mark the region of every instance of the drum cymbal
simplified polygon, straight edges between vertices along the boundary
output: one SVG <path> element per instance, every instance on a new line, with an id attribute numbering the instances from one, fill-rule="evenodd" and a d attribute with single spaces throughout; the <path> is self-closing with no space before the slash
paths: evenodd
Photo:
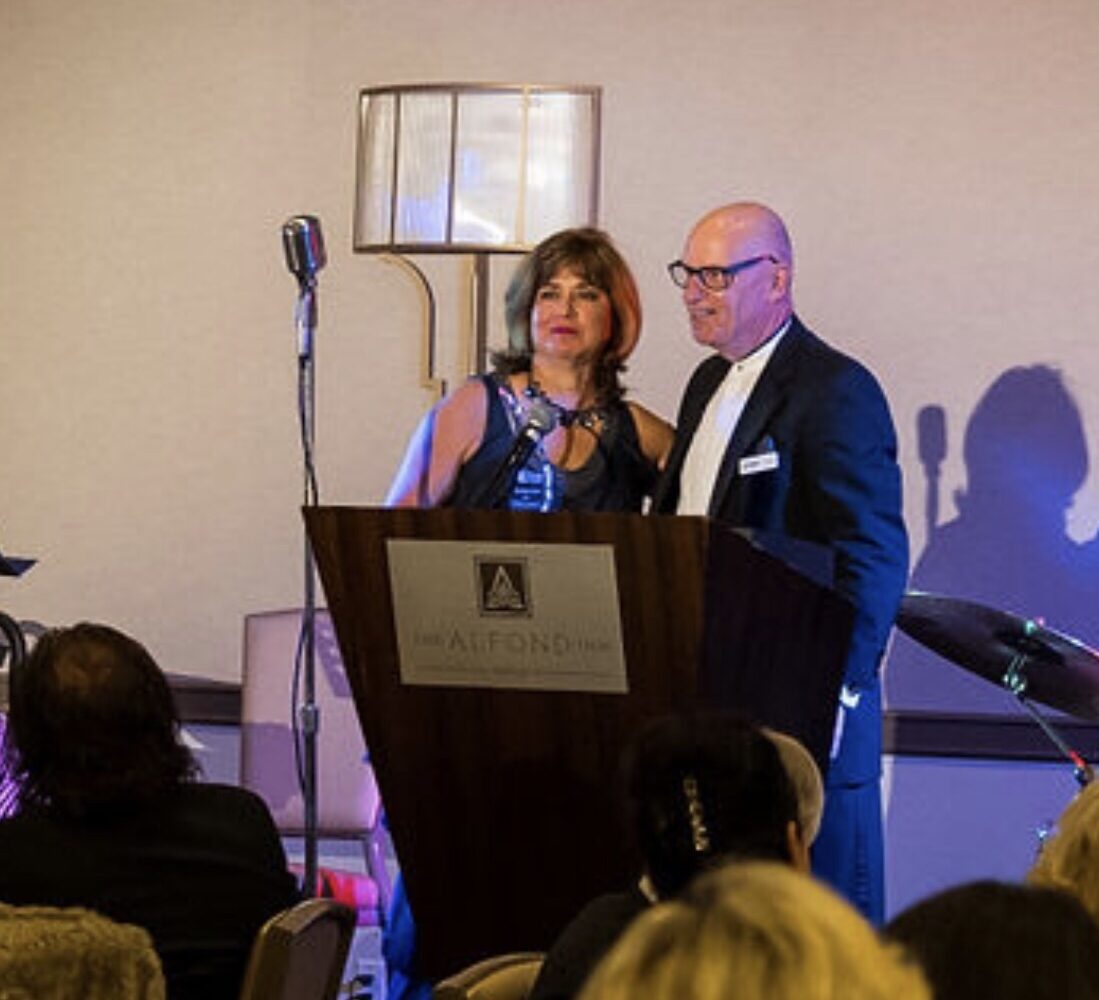
<path id="1" fill-rule="evenodd" d="M 903 598 L 896 622 L 899 628 L 918 642 L 965 669 L 1008 690 L 1016 690 L 1007 674 L 1016 667 L 1016 683 L 1023 682 L 1025 697 L 1086 720 L 1099 721 L 1099 652 L 1072 638 L 1032 620 L 965 600 L 910 590 Z"/>

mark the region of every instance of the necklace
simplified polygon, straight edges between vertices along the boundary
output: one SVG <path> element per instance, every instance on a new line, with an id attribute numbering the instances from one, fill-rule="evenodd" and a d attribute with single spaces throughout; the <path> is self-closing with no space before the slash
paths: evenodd
<path id="1" fill-rule="evenodd" d="M 539 399 L 553 410 L 561 427 L 568 428 L 575 424 L 587 430 L 595 432 L 599 424 L 607 420 L 607 409 L 601 406 L 592 406 L 573 409 L 566 407 L 549 397 L 541 387 L 531 371 L 528 375 L 528 384 L 523 391 L 523 395 L 530 400 Z"/>

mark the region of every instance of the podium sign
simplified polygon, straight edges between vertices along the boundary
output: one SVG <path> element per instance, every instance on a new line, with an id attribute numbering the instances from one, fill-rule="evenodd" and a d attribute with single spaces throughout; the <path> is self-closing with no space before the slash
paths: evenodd
<path id="1" fill-rule="evenodd" d="M 628 691 L 612 546 L 605 545 L 559 545 L 494 542 L 438 541 L 390 538 L 386 544 L 401 681 L 408 684 L 619 693 Z"/>

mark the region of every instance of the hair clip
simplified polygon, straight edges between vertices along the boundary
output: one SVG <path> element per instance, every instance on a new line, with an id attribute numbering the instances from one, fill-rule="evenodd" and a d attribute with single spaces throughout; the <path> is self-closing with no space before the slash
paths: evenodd
<path id="1" fill-rule="evenodd" d="M 691 831 L 693 847 L 696 853 L 702 854 L 710 851 L 710 839 L 705 820 L 704 809 L 699 792 L 698 783 L 694 776 L 688 774 L 683 779 L 683 789 L 687 804 L 687 813 Z"/>

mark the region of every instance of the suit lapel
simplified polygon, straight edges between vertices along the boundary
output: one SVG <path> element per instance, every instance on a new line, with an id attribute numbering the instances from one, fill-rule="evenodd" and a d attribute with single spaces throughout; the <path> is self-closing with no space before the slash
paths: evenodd
<path id="1" fill-rule="evenodd" d="M 739 461 L 753 444 L 758 441 L 780 407 L 785 403 L 789 384 L 795 372 L 797 349 L 802 340 L 804 329 L 794 317 L 789 329 L 783 337 L 759 378 L 738 421 L 723 458 L 709 506 L 709 516 L 715 517 L 728 508 L 729 497 L 737 489 Z"/>
<path id="2" fill-rule="evenodd" d="M 715 355 L 706 361 L 689 386 L 677 416 L 676 434 L 666 468 L 653 500 L 653 509 L 659 512 L 674 513 L 679 497 L 680 477 L 685 456 L 709 401 L 724 379 L 729 369 L 729 362 Z"/>

